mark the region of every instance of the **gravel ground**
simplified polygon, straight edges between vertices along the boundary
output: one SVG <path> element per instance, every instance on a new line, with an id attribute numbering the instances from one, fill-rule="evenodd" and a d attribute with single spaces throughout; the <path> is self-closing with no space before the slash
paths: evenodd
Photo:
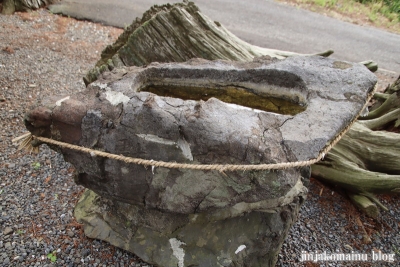
<path id="1" fill-rule="evenodd" d="M 112 43 L 122 30 L 49 14 L 45 9 L 30 13 L 20 13 L 10 16 L 0 15 L 0 116 L 2 123 L 0 133 L 0 266 L 149 266 L 132 254 L 101 241 L 89 239 L 84 236 L 82 226 L 73 218 L 73 209 L 84 189 L 73 182 L 73 167 L 63 161 L 63 157 L 43 145 L 38 155 L 30 155 L 22 151 L 17 151 L 17 147 L 10 140 L 24 133 L 23 117 L 28 108 L 40 98 L 50 94 L 65 94 L 85 88 L 82 79 L 87 70 L 94 65 L 105 45 Z M 292 229 L 283 247 L 277 266 L 399 266 L 400 252 L 400 211 L 399 204 L 400 196 L 380 196 L 381 201 L 391 210 L 383 215 L 376 221 L 372 221 L 361 214 L 350 204 L 340 191 L 312 180 L 308 200 L 301 210 L 299 219 Z M 370 258 L 373 253 L 395 254 L 395 262 L 374 262 L 370 259 L 366 262 L 299 262 L 302 251 L 313 252 L 367 253 Z M 382 88 L 397 77 L 395 73 L 378 73 Z M 372 244 L 364 244 L 363 236 L 364 229 L 372 240 Z"/>

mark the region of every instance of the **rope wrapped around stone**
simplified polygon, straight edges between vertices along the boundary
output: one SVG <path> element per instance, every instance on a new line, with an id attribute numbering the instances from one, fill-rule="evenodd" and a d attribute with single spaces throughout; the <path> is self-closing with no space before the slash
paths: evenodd
<path id="1" fill-rule="evenodd" d="M 149 160 L 138 158 L 127 157 L 122 155 L 118 155 L 80 146 L 58 141 L 48 138 L 35 136 L 28 133 L 25 134 L 12 140 L 12 142 L 21 142 L 19 149 L 26 148 L 31 151 L 35 150 L 30 143 L 33 140 L 37 140 L 44 143 L 50 144 L 69 149 L 91 154 L 93 156 L 98 156 L 140 165 L 156 167 L 183 169 L 208 170 L 216 170 L 223 173 L 226 171 L 236 171 L 259 170 L 275 170 L 299 167 L 309 166 L 318 162 L 323 159 L 326 154 L 332 149 L 348 131 L 357 120 L 372 98 L 377 88 L 377 83 L 373 90 L 368 95 L 368 97 L 363 107 L 353 120 L 320 152 L 317 158 L 304 161 L 263 164 L 252 165 L 250 164 L 246 165 L 232 164 L 192 164 Z"/>

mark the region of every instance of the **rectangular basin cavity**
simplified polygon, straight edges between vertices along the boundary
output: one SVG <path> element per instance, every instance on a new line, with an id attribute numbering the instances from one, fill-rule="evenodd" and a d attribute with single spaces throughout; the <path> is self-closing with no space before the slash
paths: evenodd
<path id="1" fill-rule="evenodd" d="M 178 98 L 185 100 L 206 101 L 213 97 L 218 99 L 226 103 L 238 105 L 254 109 L 286 115 L 295 115 L 306 110 L 307 106 L 304 102 L 302 103 L 297 96 L 293 96 L 293 100 L 287 96 L 278 97 L 269 95 L 262 92 L 256 92 L 255 90 L 242 87 L 229 85 L 225 86 L 215 85 L 211 87 L 199 86 L 189 86 L 164 84 L 162 85 L 148 84 L 137 91 L 140 92 L 150 92 L 159 96 Z"/>

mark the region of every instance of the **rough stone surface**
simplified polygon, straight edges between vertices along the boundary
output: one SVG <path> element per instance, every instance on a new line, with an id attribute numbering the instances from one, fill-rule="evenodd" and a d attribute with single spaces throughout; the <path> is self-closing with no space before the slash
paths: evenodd
<path id="1" fill-rule="evenodd" d="M 131 67 L 106 72 L 84 92 L 66 96 L 50 98 L 26 115 L 25 122 L 29 130 L 36 134 L 116 154 L 147 159 L 202 164 L 248 164 L 275 163 L 314 159 L 328 142 L 351 121 L 362 107 L 369 91 L 373 89 L 377 78 L 363 66 L 319 57 L 293 57 L 281 61 L 259 58 L 249 63 L 236 63 L 221 61 L 194 60 L 184 63 L 152 64 L 145 68 Z M 228 171 L 224 172 L 145 167 L 97 157 L 61 148 L 65 158 L 77 168 L 76 182 L 85 186 L 108 200 L 87 192 L 76 210 L 76 217 L 85 223 L 85 233 L 90 237 L 103 239 L 133 252 L 146 261 L 162 266 L 211 266 L 206 262 L 211 261 L 213 266 L 272 266 L 289 227 L 294 221 L 306 191 L 303 183 L 308 182 L 310 167 L 275 171 Z"/>
<path id="2" fill-rule="evenodd" d="M 305 192 L 296 192 L 299 196 L 292 199 L 290 204 L 277 207 L 270 211 L 260 210 L 245 213 L 240 216 L 227 217 L 218 212 L 214 213 L 179 214 L 167 213 L 152 209 L 147 209 L 142 206 L 126 204 L 121 202 L 108 200 L 97 195 L 93 191 L 87 190 L 75 208 L 75 218 L 84 223 L 85 234 L 92 238 L 106 240 L 114 245 L 133 252 L 145 261 L 160 266 L 200 266 L 204 267 L 215 266 L 275 266 L 280 249 L 289 229 L 296 220 L 300 206 L 304 200 Z M 297 187 L 303 188 L 300 182 Z"/>
<path id="3" fill-rule="evenodd" d="M 337 67 L 337 61 L 319 57 L 294 57 L 279 61 L 260 59 L 250 63 L 236 63 L 220 61 L 193 60 L 188 63 L 153 64 L 146 68 L 133 67 L 105 73 L 100 80 L 90 85 L 85 92 L 65 97 L 52 98 L 28 114 L 26 118 L 27 127 L 36 135 L 43 135 L 67 142 L 126 156 L 155 160 L 183 162 L 198 164 L 254 164 L 309 160 L 316 157 L 326 144 L 351 121 L 364 104 L 368 93 L 374 86 L 377 78 L 362 65 L 346 63 L 347 68 Z M 78 169 L 77 181 L 101 195 L 132 204 L 143 204 L 150 208 L 182 213 L 188 213 L 229 206 L 243 202 L 255 202 L 270 198 L 283 196 L 296 184 L 299 177 L 296 170 L 248 172 L 229 172 L 225 175 L 217 171 L 183 170 L 159 168 L 150 168 L 92 156 L 65 149 L 62 154 Z M 275 112 L 296 110 L 294 115 L 266 112 L 220 101 L 217 97 L 235 103 L 251 104 L 252 100 L 247 93 L 252 93 L 259 101 L 266 99 L 265 105 Z M 151 87 L 168 88 L 163 94 L 168 95 L 182 92 L 188 95 L 193 91 L 204 91 L 203 95 L 194 95 L 195 100 L 186 100 L 145 92 Z M 297 108 L 305 109 L 302 113 Z M 199 99 L 205 97 L 206 101 Z"/>
<path id="4" fill-rule="evenodd" d="M 3 232 L 3 235 L 8 235 L 12 233 L 13 233 L 13 229 L 10 227 L 6 227 Z"/>

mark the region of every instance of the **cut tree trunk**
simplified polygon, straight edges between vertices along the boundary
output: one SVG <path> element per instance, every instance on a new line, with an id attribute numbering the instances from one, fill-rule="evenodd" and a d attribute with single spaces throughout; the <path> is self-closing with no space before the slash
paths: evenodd
<path id="1" fill-rule="evenodd" d="M 21 11 L 25 12 L 30 11 L 41 8 L 59 1 L 60 0 L 3 0 L 3 5 L 2 14 L 9 15 L 10 15 L 17 11 Z"/>
<path id="2" fill-rule="evenodd" d="M 364 126 L 361 122 L 356 122 L 349 131 L 329 153 L 324 160 L 312 166 L 312 172 L 314 176 L 321 179 L 341 186 L 353 192 L 388 193 L 400 192 L 400 157 L 399 153 L 400 149 L 400 135 L 396 133 L 377 131 L 373 131 Z"/>
<path id="3" fill-rule="evenodd" d="M 361 195 L 354 194 L 348 193 L 348 195 L 351 201 L 359 208 L 364 211 L 369 216 L 375 219 L 377 219 L 379 214 L 379 210 L 376 204 L 371 201 L 368 197 Z"/>

